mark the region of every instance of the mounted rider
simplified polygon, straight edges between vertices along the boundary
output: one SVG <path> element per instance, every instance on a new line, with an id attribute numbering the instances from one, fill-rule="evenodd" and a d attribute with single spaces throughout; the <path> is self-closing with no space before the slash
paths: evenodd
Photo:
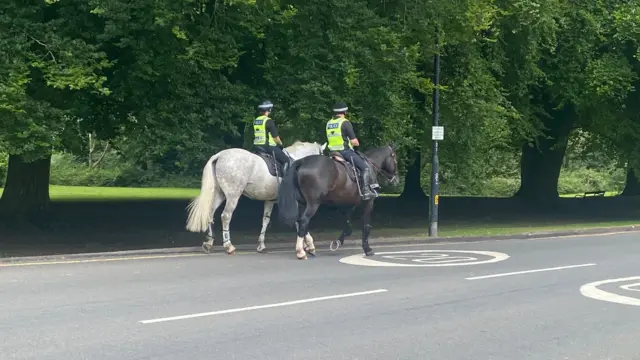
<path id="1" fill-rule="evenodd" d="M 360 172 L 360 181 L 362 197 L 365 201 L 378 196 L 375 190 L 379 188 L 375 176 L 374 177 L 368 164 L 360 154 L 354 151 L 353 147 L 360 145 L 352 125 L 350 121 L 345 117 L 349 107 L 344 102 L 340 101 L 334 105 L 333 110 L 334 116 L 326 123 L 326 133 L 328 141 L 328 147 L 330 151 L 337 152 L 346 160 L 352 163 Z"/>
<path id="2" fill-rule="evenodd" d="M 285 172 L 290 164 L 290 157 L 283 152 L 283 143 L 279 136 L 275 121 L 269 117 L 274 105 L 271 101 L 265 99 L 258 107 L 259 116 L 253 120 L 254 138 L 254 148 L 265 153 L 274 155 L 277 162 L 283 166 Z"/>

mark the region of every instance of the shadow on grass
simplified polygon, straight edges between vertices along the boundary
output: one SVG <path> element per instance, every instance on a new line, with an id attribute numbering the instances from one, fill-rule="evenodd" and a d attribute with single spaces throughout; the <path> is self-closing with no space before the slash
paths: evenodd
<path id="1" fill-rule="evenodd" d="M 188 200 L 154 200 L 122 201 L 76 202 L 67 201 L 53 203 L 51 215 L 40 228 L 24 228 L 5 221 L 0 233 L 0 256 L 31 255 L 122 250 L 165 247 L 198 246 L 202 243 L 203 235 L 190 233 L 183 229 L 187 214 L 185 210 Z M 576 199 L 560 199 L 554 207 L 541 210 L 536 210 L 516 199 L 508 198 L 447 197 L 440 200 L 440 236 L 474 236 L 522 233 L 542 228 L 547 229 L 554 227 L 588 227 L 590 223 L 602 226 L 635 221 L 640 213 L 640 203 L 637 198 L 619 197 Z M 380 197 L 376 201 L 372 224 L 372 237 L 426 236 L 429 223 L 427 202 L 413 202 L 391 197 Z M 263 203 L 246 199 L 242 197 L 230 225 L 233 244 L 255 244 L 260 231 Z M 323 206 L 311 221 L 311 232 L 316 240 L 335 239 L 345 221 L 334 208 Z M 270 243 L 285 241 L 293 243 L 295 238 L 294 230 L 282 225 L 279 221 L 276 206 L 267 235 L 267 248 Z M 218 248 L 221 241 L 219 216 L 224 204 L 216 214 L 216 244 Z M 360 238 L 359 211 L 357 213 L 351 242 Z"/>

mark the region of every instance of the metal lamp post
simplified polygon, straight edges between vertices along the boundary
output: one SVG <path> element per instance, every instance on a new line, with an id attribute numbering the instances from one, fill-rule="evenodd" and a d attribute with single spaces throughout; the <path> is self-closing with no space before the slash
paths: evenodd
<path id="1" fill-rule="evenodd" d="M 438 142 L 444 139 L 444 128 L 439 125 L 439 92 L 440 60 L 438 34 L 438 28 L 436 27 L 436 36 L 435 40 L 436 50 L 434 57 L 434 75 L 433 106 L 432 146 L 433 144 L 431 175 L 430 198 L 430 216 L 429 237 L 437 237 L 438 231 L 438 216 L 439 194 L 439 178 Z"/>

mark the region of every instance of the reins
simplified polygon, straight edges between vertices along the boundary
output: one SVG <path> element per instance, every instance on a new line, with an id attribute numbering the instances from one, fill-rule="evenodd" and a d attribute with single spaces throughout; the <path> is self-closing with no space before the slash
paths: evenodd
<path id="1" fill-rule="evenodd" d="M 363 156 L 365 159 L 377 173 L 381 174 L 386 177 L 389 181 L 393 181 L 397 175 L 393 174 L 392 174 L 381 168 L 375 165 L 367 156 Z M 391 152 L 390 156 L 394 158 L 395 161 L 395 155 L 393 149 L 389 146 L 387 146 Z M 397 162 L 396 164 L 396 169 L 397 167 Z"/>

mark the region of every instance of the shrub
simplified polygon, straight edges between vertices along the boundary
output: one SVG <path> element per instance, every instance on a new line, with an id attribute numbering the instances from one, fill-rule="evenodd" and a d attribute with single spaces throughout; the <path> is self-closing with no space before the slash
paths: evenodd
<path id="1" fill-rule="evenodd" d="M 8 168 L 8 154 L 3 152 L 0 152 L 0 187 L 1 187 L 5 184 Z"/>
<path id="2" fill-rule="evenodd" d="M 520 184 L 520 179 L 518 178 L 495 177 L 485 181 L 482 191 L 482 195 L 488 197 L 512 197 L 519 188 Z"/>
<path id="3" fill-rule="evenodd" d="M 571 171 L 562 172 L 559 178 L 558 190 L 560 194 L 574 194 L 592 191 L 597 191 L 601 190 L 608 191 L 619 191 L 624 188 L 625 180 L 625 172 L 621 169 L 591 169 L 582 168 Z"/>
<path id="4" fill-rule="evenodd" d="M 145 170 L 127 163 L 119 162 L 116 154 L 110 155 L 104 159 L 99 167 L 91 169 L 76 157 L 67 153 L 61 153 L 52 155 L 50 184 L 55 185 L 80 186 L 104 186 L 133 187 L 200 187 L 200 177 L 162 173 L 159 166 L 151 166 Z"/>

